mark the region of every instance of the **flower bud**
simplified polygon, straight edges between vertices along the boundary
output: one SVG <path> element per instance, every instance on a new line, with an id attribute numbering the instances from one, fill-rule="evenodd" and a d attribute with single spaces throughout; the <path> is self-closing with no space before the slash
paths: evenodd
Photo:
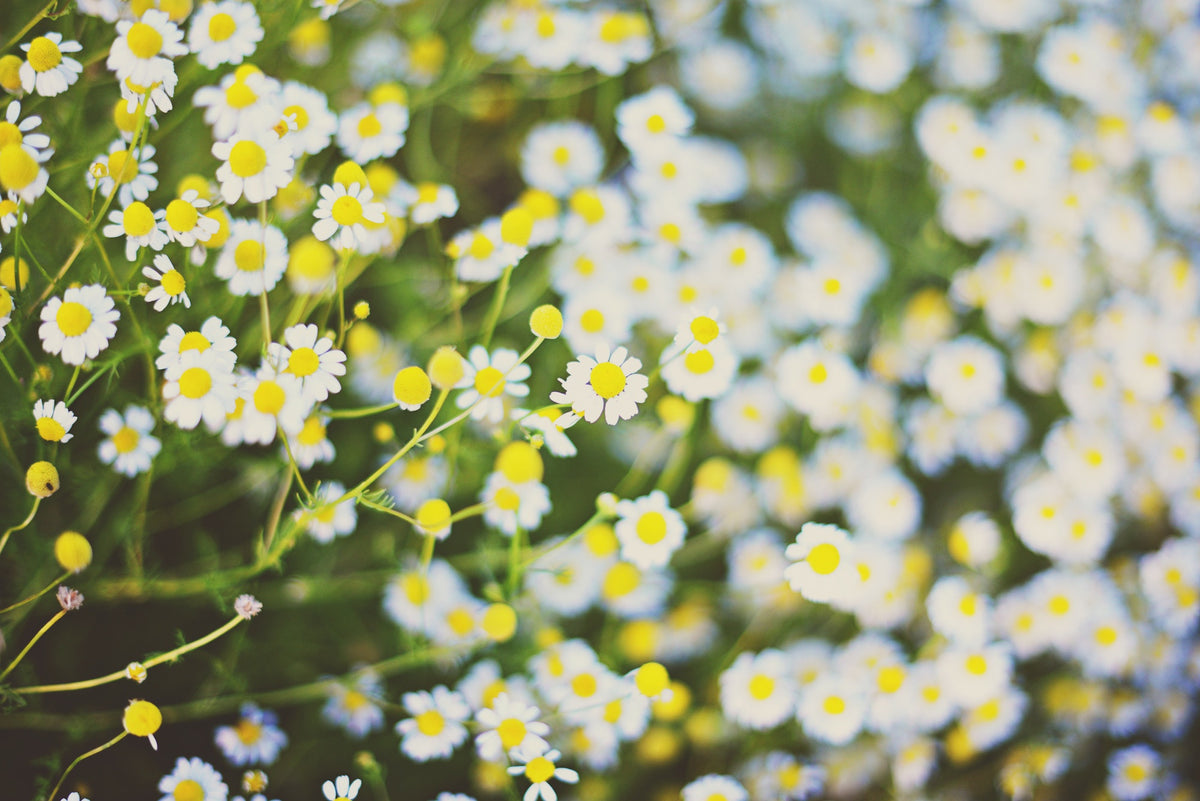
<path id="1" fill-rule="evenodd" d="M 72 531 L 66 531 L 59 535 L 54 544 L 54 552 L 56 558 L 62 568 L 72 573 L 78 573 L 88 566 L 92 560 L 93 552 L 90 543 L 82 534 Z"/>
<path id="2" fill-rule="evenodd" d="M 54 465 L 47 461 L 38 461 L 29 467 L 26 476 L 26 487 L 31 494 L 39 498 L 47 498 L 57 492 L 60 486 L 60 480 L 58 472 Z"/>
<path id="3" fill-rule="evenodd" d="M 536 308 L 532 313 L 530 319 L 530 327 L 533 335 L 547 339 L 555 339 L 560 336 L 563 328 L 563 318 L 559 309 L 552 305 L 546 304 Z"/>

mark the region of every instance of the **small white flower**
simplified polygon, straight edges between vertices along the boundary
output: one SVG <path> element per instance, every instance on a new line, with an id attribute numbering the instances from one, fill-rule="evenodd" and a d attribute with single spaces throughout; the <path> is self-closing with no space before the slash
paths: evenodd
<path id="1" fill-rule="evenodd" d="M 645 401 L 649 379 L 637 372 L 642 366 L 640 359 L 629 356 L 625 347 L 618 347 L 610 351 L 606 346 L 599 346 L 595 352 L 595 358 L 583 354 L 567 365 L 568 377 L 558 379 L 564 391 L 551 393 L 550 398 L 553 402 L 569 404 L 572 413 L 593 423 L 603 414 L 608 425 L 614 425 L 620 420 L 631 418 L 638 412 L 638 404 Z"/>
<path id="2" fill-rule="evenodd" d="M 161 311 L 169 305 L 176 303 L 182 303 L 185 307 L 190 308 L 190 299 L 186 292 L 186 282 L 183 276 L 174 266 L 166 255 L 158 254 L 154 260 L 154 264 L 157 269 L 147 266 L 142 269 L 143 275 L 153 280 L 158 281 L 159 285 L 152 288 L 145 297 L 146 302 L 153 304 L 154 311 Z"/>

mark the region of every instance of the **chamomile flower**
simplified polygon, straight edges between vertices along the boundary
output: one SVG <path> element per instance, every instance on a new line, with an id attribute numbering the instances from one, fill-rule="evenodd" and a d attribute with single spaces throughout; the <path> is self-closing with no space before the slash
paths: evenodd
<path id="1" fill-rule="evenodd" d="M 249 64 L 243 64 L 234 72 L 225 76 L 217 86 L 206 86 L 198 89 L 194 96 L 194 105 L 205 108 L 204 121 L 211 126 L 214 140 L 225 140 L 237 134 L 249 136 L 266 136 L 279 121 L 282 115 L 280 83 Z"/>
<path id="2" fill-rule="evenodd" d="M 195 801 L 226 801 L 228 794 L 228 788 L 215 768 L 197 757 L 189 759 L 179 757 L 174 770 L 158 782 L 158 791 L 164 794 L 159 801 L 176 801 L 181 798 L 195 799 Z"/>
<path id="3" fill-rule="evenodd" d="M 1153 795 L 1162 781 L 1161 770 L 1161 758 L 1158 753 L 1145 744 L 1136 744 L 1113 753 L 1109 758 L 1107 787 L 1113 798 L 1119 801 L 1139 801 Z"/>
<path id="4" fill-rule="evenodd" d="M 106 153 L 96 158 L 85 175 L 85 181 L 89 189 L 98 188 L 100 193 L 107 197 L 115 191 L 118 202 L 127 208 L 134 200 L 146 201 L 150 192 L 158 188 L 157 165 L 153 160 L 156 153 L 154 146 L 147 144 L 142 146 L 135 152 L 128 148 L 128 144 L 118 138 L 110 144 Z M 94 176 L 98 173 L 103 176 L 98 179 Z"/>
<path id="5" fill-rule="evenodd" d="M 643 570 L 665 566 L 670 560 L 671 556 L 683 543 L 686 531 L 686 525 L 681 515 L 670 507 L 666 494 L 659 489 L 637 499 L 619 501 L 614 509 L 619 518 L 613 527 L 621 545 L 621 558 L 634 564 Z"/>
<path id="6" fill-rule="evenodd" d="M 0 342 L 2 342 L 7 334 L 5 328 L 11 320 L 11 316 L 14 309 L 14 305 L 11 293 L 5 288 L 0 285 Z"/>
<path id="7" fill-rule="evenodd" d="M 628 98 L 619 104 L 616 111 L 618 137 L 632 151 L 670 146 L 691 132 L 695 116 L 672 87 L 660 85 L 640 95 Z"/>
<path id="8" fill-rule="evenodd" d="M 610 350 L 604 345 L 597 347 L 594 357 L 581 355 L 567 365 L 568 377 L 559 379 L 563 391 L 550 393 L 552 402 L 569 404 L 572 413 L 590 423 L 596 421 L 603 414 L 608 425 L 614 425 L 620 420 L 631 418 L 638 412 L 638 404 L 645 401 L 649 379 L 637 372 L 643 366 L 639 359 L 629 356 L 626 348 L 620 347 Z"/>
<path id="9" fill-rule="evenodd" d="M 45 192 L 48 181 L 48 172 L 40 163 L 47 155 L 44 151 L 39 153 L 16 142 L 0 142 L 0 191 L 6 193 L 10 199 L 15 198 L 27 204 L 33 203 Z"/>
<path id="10" fill-rule="evenodd" d="M 110 223 L 102 229 L 104 236 L 111 238 L 125 237 L 125 253 L 127 260 L 134 261 L 141 247 L 148 247 L 156 251 L 162 250 L 169 241 L 167 234 L 160 228 L 160 223 L 165 215 L 164 211 L 154 212 L 143 202 L 135 200 L 120 210 L 113 210 L 109 215 Z"/>
<path id="11" fill-rule="evenodd" d="M 20 47 L 26 54 L 26 59 L 18 71 L 24 92 L 35 92 L 42 97 L 53 97 L 63 92 L 78 79 L 83 67 L 77 60 L 63 54 L 79 52 L 83 46 L 75 41 L 64 41 L 61 33 L 51 32 L 36 38 Z"/>
<path id="12" fill-rule="evenodd" d="M 330 111 L 327 98 L 322 92 L 299 82 L 289 81 L 283 85 L 279 100 L 282 110 L 282 117 L 287 123 L 287 131 L 283 136 L 283 141 L 291 148 L 293 157 L 298 159 L 305 154 L 313 155 L 322 151 L 329 145 L 337 128 L 337 116 Z"/>
<path id="13" fill-rule="evenodd" d="M 256 220 L 233 220 L 230 225 L 230 234 L 213 268 L 217 277 L 228 280 L 230 292 L 235 295 L 258 295 L 273 289 L 286 270 L 288 258 L 286 237 L 278 228 L 268 225 L 264 230 Z"/>
<path id="14" fill-rule="evenodd" d="M 597 184 L 604 165 L 604 151 L 594 128 L 577 121 L 543 123 L 531 130 L 526 139 L 521 154 L 521 173 L 528 185 L 545 191 L 556 197 L 564 197 L 576 188 Z"/>
<path id="15" fill-rule="evenodd" d="M 317 326 L 312 324 L 297 324 L 286 329 L 283 334 L 285 344 L 274 342 L 268 347 L 268 357 L 283 371 L 300 379 L 305 397 L 314 402 L 324 401 L 329 395 L 340 392 L 341 386 L 338 377 L 346 374 L 346 353 L 333 346 L 333 340 L 327 336 L 319 336 Z"/>
<path id="16" fill-rule="evenodd" d="M 28 218 L 27 212 L 19 208 L 17 201 L 14 197 L 5 197 L 0 194 L 0 231 L 6 234 L 11 233 L 18 221 L 18 211 L 20 211 L 20 222 L 23 224 L 27 222 Z M 11 105 L 17 105 L 15 102 Z"/>
<path id="17" fill-rule="evenodd" d="M 158 282 L 157 286 L 152 287 L 145 297 L 146 302 L 153 304 L 155 311 L 161 311 L 171 304 L 182 303 L 186 308 L 190 308 L 191 302 L 186 292 L 186 282 L 183 276 L 174 266 L 166 255 L 159 254 L 154 257 L 154 267 L 147 266 L 141 271 L 145 277 Z"/>
<path id="18" fill-rule="evenodd" d="M 373 195 L 371 188 L 354 183 L 347 187 L 340 183 L 332 185 L 321 185 L 320 190 L 321 197 L 314 212 L 313 234 L 320 241 L 332 240 L 331 245 L 342 251 L 354 250 L 361 245 L 368 234 L 365 223 L 381 224 L 384 220 L 385 208 L 383 203 L 372 201 Z"/>
<path id="19" fill-rule="evenodd" d="M 313 500 L 316 510 L 300 515 L 307 533 L 320 543 L 326 544 L 341 536 L 345 536 L 353 532 L 356 526 L 357 518 L 354 499 L 350 498 L 339 503 L 335 503 L 345 492 L 345 487 L 337 481 L 323 483 L 314 491 Z"/>
<path id="20" fill-rule="evenodd" d="M 237 0 L 221 0 L 214 3 L 207 3 L 200 6 L 192 17 L 188 35 L 188 47 L 202 65 L 209 69 L 213 69 L 222 64 L 239 64 L 253 53 L 265 34 L 254 7 L 251 3 Z"/>
<path id="21" fill-rule="evenodd" d="M 456 260 L 456 274 L 461 281 L 485 282 L 498 279 L 506 268 L 515 266 L 527 253 L 525 246 L 506 241 L 501 218 L 488 218 L 477 227 L 461 231 L 452 238 L 446 249 L 447 254 Z"/>
<path id="22" fill-rule="evenodd" d="M 786 548 L 786 556 L 793 562 L 785 571 L 785 576 L 793 589 L 812 602 L 838 602 L 854 589 L 856 576 L 853 561 L 853 544 L 847 532 L 834 525 L 808 522 L 803 525 L 794 542 Z"/>
<path id="23" fill-rule="evenodd" d="M 150 86 L 164 81 L 175 74 L 172 59 L 188 53 L 188 46 L 182 42 L 183 32 L 171 21 L 167 12 L 152 8 L 145 11 L 137 21 L 127 20 L 118 21 L 116 27 L 117 37 L 110 48 L 106 63 L 107 68 L 116 74 L 119 82 L 128 79 L 141 86 Z"/>
<path id="24" fill-rule="evenodd" d="M 508 768 L 508 773 L 514 776 L 523 775 L 532 783 L 523 796 L 523 801 L 536 801 L 540 798 L 544 801 L 557 801 L 557 794 L 549 782 L 551 778 L 570 784 L 576 783 L 579 778 L 578 773 L 572 769 L 559 767 L 555 764 L 561 758 L 561 752 L 554 749 L 542 752 L 534 752 L 518 749 L 514 756 L 517 760 L 527 763 L 523 765 L 515 765 Z"/>
<path id="25" fill-rule="evenodd" d="M 201 210 L 211 205 L 207 199 L 202 198 L 197 190 L 193 188 L 186 190 L 178 197 L 168 203 L 164 216 L 159 225 L 165 232 L 170 240 L 177 242 L 185 248 L 190 248 L 198 243 L 207 243 L 220 227 L 220 223 L 215 219 L 204 214 Z"/>
<path id="26" fill-rule="evenodd" d="M 308 469 L 318 463 L 325 463 L 333 461 L 337 451 L 327 435 L 328 418 L 316 413 L 310 413 L 291 445 L 293 455 L 298 465 L 303 469 Z"/>
<path id="27" fill-rule="evenodd" d="M 236 134 L 228 140 L 215 142 L 211 150 L 214 156 L 224 162 L 216 171 L 215 176 L 221 185 L 220 191 L 225 203 L 231 205 L 244 196 L 248 203 L 257 203 L 274 197 L 279 190 L 291 182 L 294 163 L 290 147 L 282 142 L 272 130 L 258 135 Z"/>
<path id="28" fill-rule="evenodd" d="M 711 801 L 715 798 L 722 799 L 726 801 L 747 801 L 749 796 L 745 788 L 735 779 L 731 776 L 714 774 L 708 774 L 694 780 L 683 787 L 680 794 L 683 801 Z"/>
<path id="29" fill-rule="evenodd" d="M 484 730 L 476 738 L 476 746 L 481 757 L 490 761 L 500 761 L 515 748 L 541 753 L 549 749 L 549 744 L 543 737 L 549 733 L 549 726 L 538 719 L 540 711 L 536 706 L 529 705 L 510 697 L 508 693 L 502 693 L 494 699 L 491 707 L 480 709 L 476 714 L 476 720 Z"/>
<path id="30" fill-rule="evenodd" d="M 210 429 L 217 430 L 224 422 L 227 415 L 235 410 L 237 394 L 233 369 L 216 351 L 190 349 L 180 353 L 179 359 L 166 366 L 164 377 L 163 398 L 166 402 L 163 418 L 185 430 L 195 428 L 202 418 Z"/>
<path id="31" fill-rule="evenodd" d="M 357 669 L 352 683 L 334 681 L 329 683 L 329 697 L 321 713 L 323 718 L 349 732 L 352 737 L 360 739 L 383 726 L 384 714 L 381 704 L 385 696 L 382 680 L 376 672 L 370 669 Z"/>
<path id="32" fill-rule="evenodd" d="M 188 351 L 206 352 L 211 350 L 228 372 L 232 372 L 237 358 L 234 352 L 236 341 L 219 318 L 213 316 L 206 319 L 198 330 L 186 330 L 174 323 L 168 325 L 166 334 L 159 343 L 160 356 L 156 360 L 155 365 L 160 370 L 165 370 L 173 364 L 178 363 L 182 354 Z"/>
<path id="33" fill-rule="evenodd" d="M 130 477 L 149 470 L 153 459 L 161 449 L 161 441 L 152 435 L 156 420 L 150 411 L 143 407 L 132 405 L 126 407 L 123 415 L 115 409 L 108 409 L 101 416 L 99 423 L 100 431 L 107 436 L 98 446 L 98 456 L 103 463 L 112 465 L 117 472 Z"/>
<path id="34" fill-rule="evenodd" d="M 68 442 L 73 436 L 69 432 L 77 418 L 75 414 L 70 411 L 65 402 L 52 400 L 39 400 L 35 402 L 33 411 L 36 427 L 39 435 L 43 440 L 51 442 Z"/>
<path id="35" fill-rule="evenodd" d="M 441 759 L 448 758 L 467 737 L 467 730 L 463 724 L 470 718 L 471 711 L 464 697 L 459 693 L 440 685 L 429 691 L 411 692 L 403 694 L 403 705 L 410 716 L 396 724 L 395 730 L 402 738 L 400 748 L 413 761 L 423 762 L 436 758 Z"/>
<path id="36" fill-rule="evenodd" d="M 243 376 L 239 382 L 239 396 L 244 402 L 241 412 L 240 425 L 240 440 L 249 443 L 268 444 L 275 439 L 277 429 L 294 436 L 300 431 L 314 403 L 304 396 L 300 379 L 293 375 L 278 369 L 269 363 L 264 363 L 253 376 Z"/>
<path id="37" fill-rule="evenodd" d="M 438 219 L 452 217 L 457 213 L 459 206 L 457 195 L 452 186 L 430 182 L 420 182 L 414 188 L 414 196 L 411 200 L 408 211 L 410 220 L 416 225 L 426 225 Z"/>
<path id="38" fill-rule="evenodd" d="M 518 528 L 528 531 L 537 530 L 543 517 L 552 508 L 548 489 L 538 479 L 515 483 L 501 472 L 492 472 L 488 477 L 480 494 L 481 502 L 488 505 L 483 515 L 484 522 L 509 536 L 514 536 Z"/>
<path id="39" fill-rule="evenodd" d="M 756 654 L 747 652 L 741 653 L 730 667 L 720 675 L 720 697 L 723 714 L 733 722 L 750 729 L 763 730 L 775 727 L 794 714 L 796 699 L 796 689 L 789 673 L 789 661 L 782 651 L 769 649 Z"/>
<path id="40" fill-rule="evenodd" d="M 396 154 L 405 141 L 405 135 L 409 122 L 408 108 L 398 103 L 384 103 L 377 105 L 362 103 L 340 114 L 336 140 L 338 145 L 348 158 L 363 165 L 377 158 L 389 158 Z"/>
<path id="41" fill-rule="evenodd" d="M 525 363 L 518 364 L 519 354 L 511 349 L 498 348 L 489 355 L 487 349 L 480 345 L 474 345 L 468 353 L 468 358 L 463 365 L 465 369 L 463 377 L 454 387 L 465 390 L 456 397 L 456 405 L 461 409 L 472 407 L 471 418 L 497 424 L 505 418 L 504 395 L 522 399 L 530 392 L 524 381 L 531 375 L 531 368 Z"/>
<path id="42" fill-rule="evenodd" d="M 45 352 L 60 356 L 67 365 L 81 365 L 87 359 L 93 359 L 107 347 L 117 331 L 115 323 L 120 317 L 113 300 L 99 283 L 85 286 L 67 288 L 62 298 L 52 297 L 42 308 L 40 316 L 42 321 L 38 332 Z"/>
<path id="43" fill-rule="evenodd" d="M 322 791 L 327 801 L 353 801 L 357 796 L 362 783 L 361 779 L 355 779 L 351 781 L 348 775 L 340 775 L 334 780 L 325 781 L 322 786 Z"/>
<path id="44" fill-rule="evenodd" d="M 559 408 L 551 407 L 534 411 L 519 408 L 512 411 L 512 418 L 525 429 L 541 437 L 548 451 L 555 456 L 562 457 L 576 456 L 577 448 L 564 431 L 577 422 L 579 418 L 563 413 Z"/>
<path id="45" fill-rule="evenodd" d="M 834 745 L 843 745 L 851 741 L 862 728 L 868 709 L 868 700 L 860 681 L 852 676 L 830 672 L 816 679 L 801 690 L 797 716 L 803 727 L 806 735 L 813 739 Z"/>
<path id="46" fill-rule="evenodd" d="M 931 394 L 956 414 L 970 414 L 983 411 L 995 405 L 1002 399 L 1004 391 L 1004 375 L 1002 358 L 994 348 L 973 337 L 966 336 L 935 347 L 925 371 L 926 380 Z"/>
<path id="47" fill-rule="evenodd" d="M 277 717 L 273 712 L 261 709 L 252 703 L 242 704 L 239 721 L 232 726 L 222 726 L 217 728 L 214 739 L 216 744 L 231 763 L 238 766 L 255 764 L 270 765 L 277 759 L 279 753 L 288 741 L 288 737 L 277 725 Z"/>

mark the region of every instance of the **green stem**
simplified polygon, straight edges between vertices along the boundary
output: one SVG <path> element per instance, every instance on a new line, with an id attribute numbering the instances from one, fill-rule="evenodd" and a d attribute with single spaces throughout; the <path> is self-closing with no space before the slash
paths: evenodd
<path id="1" fill-rule="evenodd" d="M 114 745 L 121 740 L 127 735 L 127 731 L 121 731 L 117 736 L 102 745 L 84 753 L 77 757 L 71 762 L 55 784 L 48 796 L 49 801 L 55 801 L 59 789 L 62 785 L 68 775 L 80 762 L 105 750 Z"/>
<path id="2" fill-rule="evenodd" d="M 3 671 L 0 671 L 0 682 L 17 666 L 36 643 L 45 633 L 67 613 L 67 609 L 62 609 L 56 614 L 45 624 L 39 630 L 9 664 Z"/>
<path id="3" fill-rule="evenodd" d="M 321 411 L 321 415 L 333 419 L 354 419 L 368 416 L 390 410 L 397 407 L 399 403 L 394 402 L 377 406 L 352 409 L 326 409 Z"/>
<path id="4" fill-rule="evenodd" d="M 484 329 L 481 339 L 481 343 L 484 348 L 488 348 L 508 293 L 513 267 L 510 265 L 502 272 L 497 289 L 485 320 Z"/>
<path id="5" fill-rule="evenodd" d="M 45 189 L 47 195 L 57 202 L 74 217 L 85 226 L 89 224 L 89 220 L 63 199 L 48 186 Z"/>
<path id="6" fill-rule="evenodd" d="M 522 548 L 523 530 L 519 525 L 514 532 L 510 543 L 507 581 L 509 603 L 515 602 L 519 591 L 522 572 L 521 552 Z"/>
<path id="7" fill-rule="evenodd" d="M 39 497 L 35 497 L 33 505 L 27 517 L 20 523 L 12 527 L 8 528 L 0 538 L 0 552 L 2 552 L 11 534 L 24 528 L 32 521 L 38 509 L 42 499 Z"/>
<path id="8" fill-rule="evenodd" d="M 4 614 L 19 608 L 35 600 L 57 586 L 70 575 L 69 571 L 63 573 L 43 588 L 36 593 L 13 604 L 0 610 L 0 614 Z"/>
<path id="9" fill-rule="evenodd" d="M 357 503 L 373 510 L 399 518 L 405 522 L 415 526 L 417 523 L 415 519 L 393 508 L 372 501 L 360 495 L 356 500 Z"/>

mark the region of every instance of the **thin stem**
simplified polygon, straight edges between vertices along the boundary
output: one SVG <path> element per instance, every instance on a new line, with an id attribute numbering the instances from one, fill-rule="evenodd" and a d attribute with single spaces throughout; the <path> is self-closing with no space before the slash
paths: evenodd
<path id="1" fill-rule="evenodd" d="M 17 666 L 36 643 L 45 633 L 67 613 L 67 609 L 62 609 L 47 621 L 16 656 L 3 671 L 0 671 L 0 682 Z"/>
<path id="2" fill-rule="evenodd" d="M 303 493 L 306 499 L 311 503 L 313 496 L 306 486 L 301 474 L 299 466 L 293 454 L 287 434 L 280 428 L 280 435 L 284 445 L 287 457 L 295 478 Z"/>
<path id="3" fill-rule="evenodd" d="M 47 185 L 45 192 L 65 209 L 74 217 L 86 226 L 89 224 L 89 220 L 81 214 L 72 206 L 63 199 Z"/>
<path id="4" fill-rule="evenodd" d="M 484 324 L 484 331 L 481 337 L 481 343 L 484 348 L 488 348 L 508 293 L 513 267 L 510 265 L 504 269 L 499 280 L 499 284 Z"/>
<path id="5" fill-rule="evenodd" d="M 62 785 L 69 773 L 82 761 L 103 751 L 111 747 L 124 738 L 129 733 L 123 730 L 111 740 L 91 750 L 84 753 L 77 757 L 71 762 L 55 784 L 48 796 L 49 801 L 55 801 L 59 789 Z"/>
<path id="6" fill-rule="evenodd" d="M 522 547 L 523 530 L 519 525 L 514 532 L 510 544 L 507 581 L 508 595 L 510 603 L 516 599 L 519 590 L 522 571 L 521 553 Z"/>
<path id="7" fill-rule="evenodd" d="M 398 406 L 397 402 L 390 403 L 377 406 L 352 409 L 326 409 L 321 412 L 322 415 L 331 419 L 352 419 L 364 417 L 391 410 Z"/>
<path id="8" fill-rule="evenodd" d="M 373 510 L 396 517 L 412 525 L 417 525 L 417 521 L 413 518 L 393 508 L 371 501 L 364 497 L 360 496 L 356 500 L 357 503 Z"/>
<path id="9" fill-rule="evenodd" d="M 52 0 L 38 12 L 13 36 L 6 42 L 0 52 L 4 52 L 11 49 L 35 26 L 44 18 L 50 14 L 51 9 L 56 7 L 58 0 Z"/>
<path id="10" fill-rule="evenodd" d="M 64 394 L 64 397 L 70 397 L 80 374 L 81 365 L 76 365 L 68 384 L 67 388 Z"/>
<path id="11" fill-rule="evenodd" d="M 441 390 L 431 412 L 422 425 L 409 441 L 398 450 L 396 454 L 392 457 L 366 479 L 331 503 L 339 503 L 349 498 L 358 496 L 372 484 L 414 447 L 422 441 L 427 430 L 440 411 L 449 393 L 449 390 Z"/>
<path id="12" fill-rule="evenodd" d="M 35 497 L 33 505 L 27 517 L 20 523 L 12 527 L 8 528 L 0 539 L 0 552 L 2 552 L 11 534 L 26 527 L 33 519 L 38 509 L 42 499 L 39 497 Z"/>
<path id="13" fill-rule="evenodd" d="M 0 610 L 0 614 L 5 614 L 35 600 L 57 586 L 70 575 L 69 571 L 63 573 L 43 588 L 36 593 L 13 604 Z"/>
<path id="14" fill-rule="evenodd" d="M 142 665 L 148 669 L 164 662 L 174 661 L 183 655 L 204 646 L 222 636 L 247 619 L 238 614 L 219 628 L 196 640 L 185 644 L 158 656 L 142 661 Z M 37 694 L 70 691 L 89 688 L 113 682 L 127 677 L 126 670 L 121 669 L 97 678 L 59 684 L 14 688 L 12 692 L 20 694 Z"/>

